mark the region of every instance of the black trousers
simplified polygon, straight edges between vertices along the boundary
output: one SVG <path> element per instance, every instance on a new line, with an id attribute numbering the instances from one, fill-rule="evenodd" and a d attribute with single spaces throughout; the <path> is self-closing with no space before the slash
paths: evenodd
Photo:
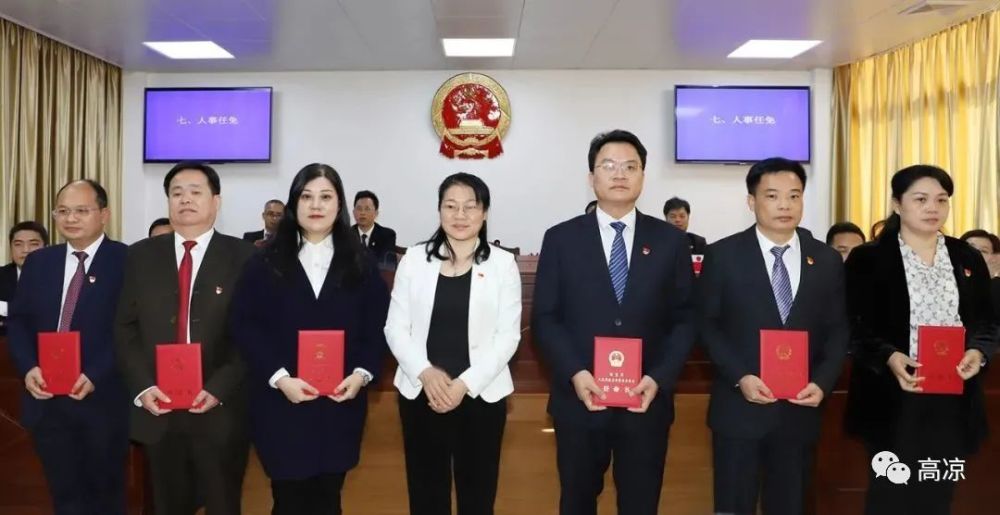
<path id="1" fill-rule="evenodd" d="M 758 495 L 761 494 L 761 506 L 763 515 L 800 515 L 804 513 L 805 496 L 810 482 L 815 449 L 815 444 L 776 431 L 760 439 L 742 439 L 713 434 L 714 500 L 716 514 L 753 515 L 757 513 Z"/>
<path id="2" fill-rule="evenodd" d="M 207 515 L 239 515 L 241 511 L 242 484 L 249 453 L 249 440 L 243 435 L 233 436 L 221 443 L 204 434 L 194 434 L 170 429 L 158 443 L 145 445 L 153 487 L 154 509 L 156 515 L 194 515 L 199 500 L 203 500 Z"/>
<path id="3" fill-rule="evenodd" d="M 31 429 L 34 446 L 42 464 L 52 500 L 55 515 L 124 515 L 126 507 L 125 490 L 125 474 L 128 449 L 128 429 L 127 416 L 124 411 L 118 421 L 93 413 L 82 413 L 76 409 L 48 409 L 38 424 Z M 44 402 L 57 403 L 73 403 L 80 402 L 68 398 L 58 397 Z"/>
<path id="4" fill-rule="evenodd" d="M 446 414 L 437 414 L 429 407 L 427 397 L 422 392 L 414 401 L 399 396 L 399 411 L 402 424 L 410 515 L 451 515 L 452 476 L 454 480 L 459 515 L 493 515 L 496 497 L 501 444 L 506 421 L 506 400 L 492 403 L 466 396 L 458 407 Z"/>
<path id="5" fill-rule="evenodd" d="M 948 469 L 940 460 L 965 459 L 963 436 L 962 400 L 959 396 L 920 394 L 903 394 L 895 438 L 886 450 L 867 445 L 871 457 L 881 451 L 891 451 L 910 468 L 911 476 L 907 484 L 896 484 L 883 477 L 875 477 L 875 473 L 871 471 L 865 511 L 866 515 L 946 515 L 950 513 L 956 482 L 951 480 L 921 480 L 919 471 L 921 467 L 919 460 L 938 460 L 937 464 L 943 475 Z"/>
<path id="6" fill-rule="evenodd" d="M 658 508 L 667 449 L 669 428 L 663 403 L 654 401 L 646 414 L 635 414 L 619 408 L 609 408 L 608 412 L 592 415 L 604 418 L 601 424 L 555 419 L 555 429 L 558 467 L 561 491 L 559 513 L 563 515 L 597 515 L 597 499 L 603 488 L 605 472 L 613 462 L 613 476 L 617 491 L 617 512 L 623 515 L 655 515 Z"/>
<path id="7" fill-rule="evenodd" d="M 272 480 L 271 485 L 274 504 L 271 515 L 341 515 L 341 493 L 346 473 L 336 473 L 318 476 L 302 480 Z"/>

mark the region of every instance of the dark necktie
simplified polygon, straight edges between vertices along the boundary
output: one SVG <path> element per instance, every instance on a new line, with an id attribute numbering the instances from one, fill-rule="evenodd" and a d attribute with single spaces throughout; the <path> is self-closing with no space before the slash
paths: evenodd
<path id="1" fill-rule="evenodd" d="M 361 239 L 363 247 L 367 248 L 368 244 L 367 241 L 368 237 L 366 234 L 362 234 L 361 237 Z"/>
<path id="2" fill-rule="evenodd" d="M 623 236 L 623 232 L 626 226 L 623 222 L 617 221 L 609 225 L 615 230 L 615 234 L 612 245 L 609 262 L 609 271 L 612 283 L 618 303 L 621 304 L 624 296 L 628 273 L 628 265 L 626 248 Z"/>
<path id="3" fill-rule="evenodd" d="M 783 325 L 786 321 L 793 303 L 793 295 L 789 275 L 782 258 L 784 253 L 790 248 L 788 245 L 781 247 L 773 247 L 770 251 L 775 258 L 775 262 L 772 268 L 772 272 L 771 283 L 773 292 L 779 311 Z"/>
<path id="4" fill-rule="evenodd" d="M 76 251 L 72 253 L 78 260 L 76 271 L 72 277 L 67 290 L 65 301 L 63 305 L 58 331 L 63 332 L 69 331 L 82 288 L 85 274 L 85 261 L 89 255 L 85 252 L 81 251 Z"/>
<path id="5" fill-rule="evenodd" d="M 177 313 L 177 321 L 176 325 L 177 331 L 176 343 L 189 343 L 188 333 L 190 294 L 193 266 L 193 262 L 191 254 L 191 249 L 198 243 L 195 241 L 184 241 L 183 244 L 185 251 L 178 270 L 178 291 L 179 303 Z"/>

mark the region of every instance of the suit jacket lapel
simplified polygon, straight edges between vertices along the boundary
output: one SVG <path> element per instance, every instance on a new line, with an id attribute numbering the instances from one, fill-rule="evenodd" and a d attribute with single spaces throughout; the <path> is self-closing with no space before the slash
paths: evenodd
<path id="1" fill-rule="evenodd" d="M 585 262 L 592 270 L 595 277 L 601 277 L 601 283 L 605 288 L 607 297 L 616 305 L 618 304 L 614 289 L 611 280 L 608 261 L 604 253 L 599 224 L 595 212 L 585 218 L 583 224 L 583 243 L 581 251 L 581 256 Z"/>
<path id="2" fill-rule="evenodd" d="M 630 298 L 643 298 L 638 295 L 638 289 L 643 285 L 642 278 L 648 276 L 646 271 L 650 261 L 647 254 L 643 253 L 642 248 L 649 248 L 648 239 L 648 235 L 649 231 L 648 222 L 643 220 L 644 216 L 637 209 L 633 238 L 633 244 L 629 263 L 628 274 L 625 291 L 622 304 L 627 303 Z M 610 273 L 608 273 L 608 281 L 610 285 Z"/>
<path id="3" fill-rule="evenodd" d="M 814 265 L 809 263 L 811 259 L 815 263 L 812 257 L 814 253 L 814 242 L 811 237 L 807 236 L 804 231 L 797 229 L 797 233 L 800 245 L 800 277 L 798 287 L 794 296 L 793 302 L 786 325 L 791 325 L 795 319 L 798 312 L 805 308 L 799 306 L 804 303 L 806 296 L 810 290 L 812 282 L 816 279 L 815 276 Z"/>
<path id="4" fill-rule="evenodd" d="M 91 296 L 95 294 L 91 292 L 98 286 L 98 281 L 103 275 L 104 265 L 106 253 L 105 248 L 109 243 L 110 239 L 106 236 L 96 251 L 83 282 L 75 313 L 79 313 L 82 307 L 88 305 Z"/>
<path id="5" fill-rule="evenodd" d="M 745 231 L 742 236 L 742 244 L 750 262 L 750 268 L 748 275 L 751 291 L 760 292 L 761 301 L 767 306 L 768 315 L 772 320 L 773 327 L 782 327 L 780 312 L 773 291 L 766 263 L 761 251 L 756 232 L 756 224 Z"/>
<path id="6" fill-rule="evenodd" d="M 57 330 L 62 308 L 62 295 L 65 278 L 67 244 L 58 244 L 59 252 L 54 256 L 53 273 L 46 276 L 46 283 L 44 291 L 53 292 L 48 298 L 45 310 L 47 320 L 46 320 L 39 326 L 49 328 L 53 331 Z"/>

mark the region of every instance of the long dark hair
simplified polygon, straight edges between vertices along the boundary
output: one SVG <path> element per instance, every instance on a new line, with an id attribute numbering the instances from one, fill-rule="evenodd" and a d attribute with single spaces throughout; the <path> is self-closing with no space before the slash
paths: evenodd
<path id="1" fill-rule="evenodd" d="M 917 181 L 924 178 L 930 178 L 936 180 L 951 198 L 954 192 L 954 184 L 949 174 L 941 168 L 933 165 L 920 164 L 907 167 L 896 172 L 891 179 L 891 196 L 898 202 L 902 202 L 902 197 L 912 186 Z M 880 240 L 884 237 L 895 238 L 901 229 L 901 216 L 893 212 L 886 220 L 882 229 L 878 236 Z"/>
<path id="2" fill-rule="evenodd" d="M 470 187 L 474 192 L 476 203 L 480 204 L 485 214 L 490 208 L 490 193 L 488 187 L 481 179 L 474 175 L 466 173 L 456 173 L 445 178 L 439 188 L 438 197 L 438 210 L 440 211 L 446 191 L 451 187 L 456 185 Z M 439 225 L 438 229 L 434 232 L 430 239 L 424 242 L 428 262 L 434 257 L 443 260 L 447 260 L 454 256 L 454 250 L 449 241 L 443 227 Z M 479 244 L 474 254 L 474 263 L 479 264 L 489 259 L 491 248 L 487 238 L 487 223 L 485 219 L 478 233 Z M 447 251 L 447 255 L 441 252 L 443 246 Z"/>
<path id="3" fill-rule="evenodd" d="M 302 192 L 310 181 L 322 177 L 328 179 L 334 187 L 338 201 L 338 210 L 333 224 L 332 237 L 335 251 L 331 264 L 331 273 L 336 274 L 339 284 L 354 286 L 360 283 L 365 267 L 364 254 L 357 239 L 351 233 L 347 205 L 342 181 L 337 171 L 329 165 L 318 163 L 312 163 L 302 168 L 292 180 L 285 211 L 274 237 L 264 248 L 265 259 L 271 264 L 278 276 L 289 278 L 298 261 L 298 254 L 303 244 L 300 225 L 297 216 L 297 208 Z"/>

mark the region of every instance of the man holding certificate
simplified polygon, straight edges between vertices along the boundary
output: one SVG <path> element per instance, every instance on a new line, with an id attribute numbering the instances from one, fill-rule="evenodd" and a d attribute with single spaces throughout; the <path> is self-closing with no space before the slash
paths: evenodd
<path id="1" fill-rule="evenodd" d="M 670 424 L 673 420 L 673 390 L 694 338 L 693 274 L 688 240 L 683 232 L 661 220 L 637 212 L 635 205 L 643 187 L 646 150 L 634 133 L 616 129 L 593 138 L 588 156 L 589 180 L 599 203 L 596 210 L 551 227 L 545 234 L 538 265 L 533 310 L 533 333 L 552 374 L 548 411 L 554 419 L 561 490 L 560 515 L 594 515 L 605 471 L 613 463 L 619 514 L 648 515 L 657 514 Z"/>
<path id="2" fill-rule="evenodd" d="M 843 265 L 838 253 L 797 225 L 801 221 L 806 174 L 800 163 L 781 158 L 770 158 L 754 164 L 746 178 L 748 206 L 756 217 L 756 225 L 709 245 L 700 281 L 698 308 L 700 337 L 715 367 L 708 422 L 713 434 L 714 499 L 716 513 L 755 514 L 760 495 L 764 515 L 804 513 L 804 501 L 821 420 L 820 403 L 831 392 L 840 373 L 849 340 L 849 326 L 846 314 Z"/>
<path id="3" fill-rule="evenodd" d="M 122 274 L 127 247 L 106 237 L 104 231 L 110 216 L 107 193 L 101 185 L 89 179 L 69 183 L 58 192 L 53 215 L 57 229 L 67 243 L 36 250 L 25 260 L 16 294 L 11 306 L 8 342 L 13 362 L 26 383 L 21 421 L 31 434 L 44 471 L 56 514 L 119 515 L 125 514 L 125 470 L 127 450 L 127 400 L 115 363 L 113 336 L 115 309 L 122 282 Z"/>
<path id="4" fill-rule="evenodd" d="M 133 404 L 131 420 L 131 437 L 146 446 L 152 480 L 155 512 L 159 515 L 194 515 L 196 490 L 203 493 L 208 515 L 239 514 L 242 483 L 248 452 L 244 366 L 228 332 L 227 316 L 233 289 L 245 261 L 254 252 L 251 244 L 215 231 L 214 224 L 221 204 L 219 175 L 208 165 L 190 162 L 178 164 L 167 173 L 164 182 L 171 224 L 176 232 L 142 240 L 129 248 L 116 325 L 116 341 L 121 368 Z"/>

